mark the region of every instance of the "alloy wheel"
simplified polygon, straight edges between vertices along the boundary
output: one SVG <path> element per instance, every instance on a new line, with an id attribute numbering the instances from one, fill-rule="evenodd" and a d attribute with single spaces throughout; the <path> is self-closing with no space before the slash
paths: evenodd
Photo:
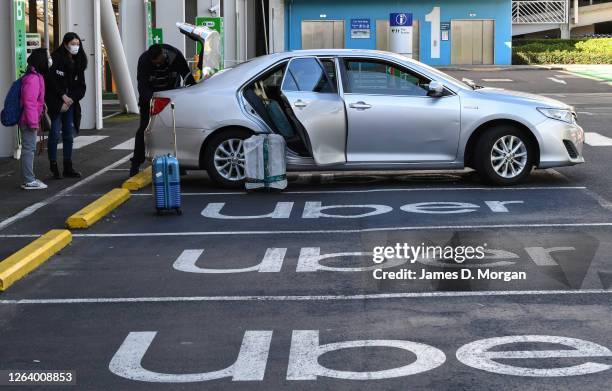
<path id="1" fill-rule="evenodd" d="M 497 174 L 504 178 L 511 179 L 520 175 L 525 169 L 528 159 L 528 152 L 525 143 L 518 137 L 511 135 L 507 135 L 498 139 L 494 144 L 492 148 L 490 157 L 493 168 Z"/>
<path id="2" fill-rule="evenodd" d="M 224 178 L 231 181 L 242 181 L 245 177 L 245 160 L 243 144 L 243 140 L 236 138 L 231 138 L 224 141 L 218 145 L 214 153 L 214 166 L 218 173 Z"/>

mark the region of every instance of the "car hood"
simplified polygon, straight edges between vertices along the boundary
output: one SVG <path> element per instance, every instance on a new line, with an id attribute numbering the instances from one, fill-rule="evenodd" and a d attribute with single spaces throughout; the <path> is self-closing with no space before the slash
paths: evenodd
<path id="1" fill-rule="evenodd" d="M 476 93 L 487 95 L 492 98 L 496 98 L 500 100 L 506 100 L 530 102 L 541 105 L 545 107 L 565 109 L 572 109 L 572 107 L 560 101 L 539 95 L 528 93 L 497 88 L 486 87 L 475 90 Z"/>

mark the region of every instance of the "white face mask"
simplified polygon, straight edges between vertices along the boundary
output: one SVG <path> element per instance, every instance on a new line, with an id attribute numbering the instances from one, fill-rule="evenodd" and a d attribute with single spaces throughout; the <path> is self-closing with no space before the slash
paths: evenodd
<path id="1" fill-rule="evenodd" d="M 76 55 L 78 53 L 80 46 L 78 45 L 69 45 L 68 48 L 69 52 L 73 55 Z"/>
<path id="2" fill-rule="evenodd" d="M 48 67 L 51 68 L 53 64 L 53 61 L 51 57 L 49 57 L 48 60 Z"/>

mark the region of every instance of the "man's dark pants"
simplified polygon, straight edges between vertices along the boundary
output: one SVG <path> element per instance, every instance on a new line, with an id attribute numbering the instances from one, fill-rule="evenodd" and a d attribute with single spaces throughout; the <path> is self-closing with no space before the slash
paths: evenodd
<path id="1" fill-rule="evenodd" d="M 145 150 L 144 133 L 149 123 L 150 115 L 150 104 L 140 105 L 140 124 L 135 136 L 134 151 L 132 159 L 132 171 L 137 170 L 140 165 L 145 162 Z"/>

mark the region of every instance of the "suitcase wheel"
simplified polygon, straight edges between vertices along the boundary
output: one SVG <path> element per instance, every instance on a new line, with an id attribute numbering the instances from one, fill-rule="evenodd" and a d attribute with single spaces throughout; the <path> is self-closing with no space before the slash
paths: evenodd
<path id="1" fill-rule="evenodd" d="M 176 214 L 178 215 L 182 215 L 183 211 L 182 213 L 182 209 L 178 208 L 176 210 Z"/>

